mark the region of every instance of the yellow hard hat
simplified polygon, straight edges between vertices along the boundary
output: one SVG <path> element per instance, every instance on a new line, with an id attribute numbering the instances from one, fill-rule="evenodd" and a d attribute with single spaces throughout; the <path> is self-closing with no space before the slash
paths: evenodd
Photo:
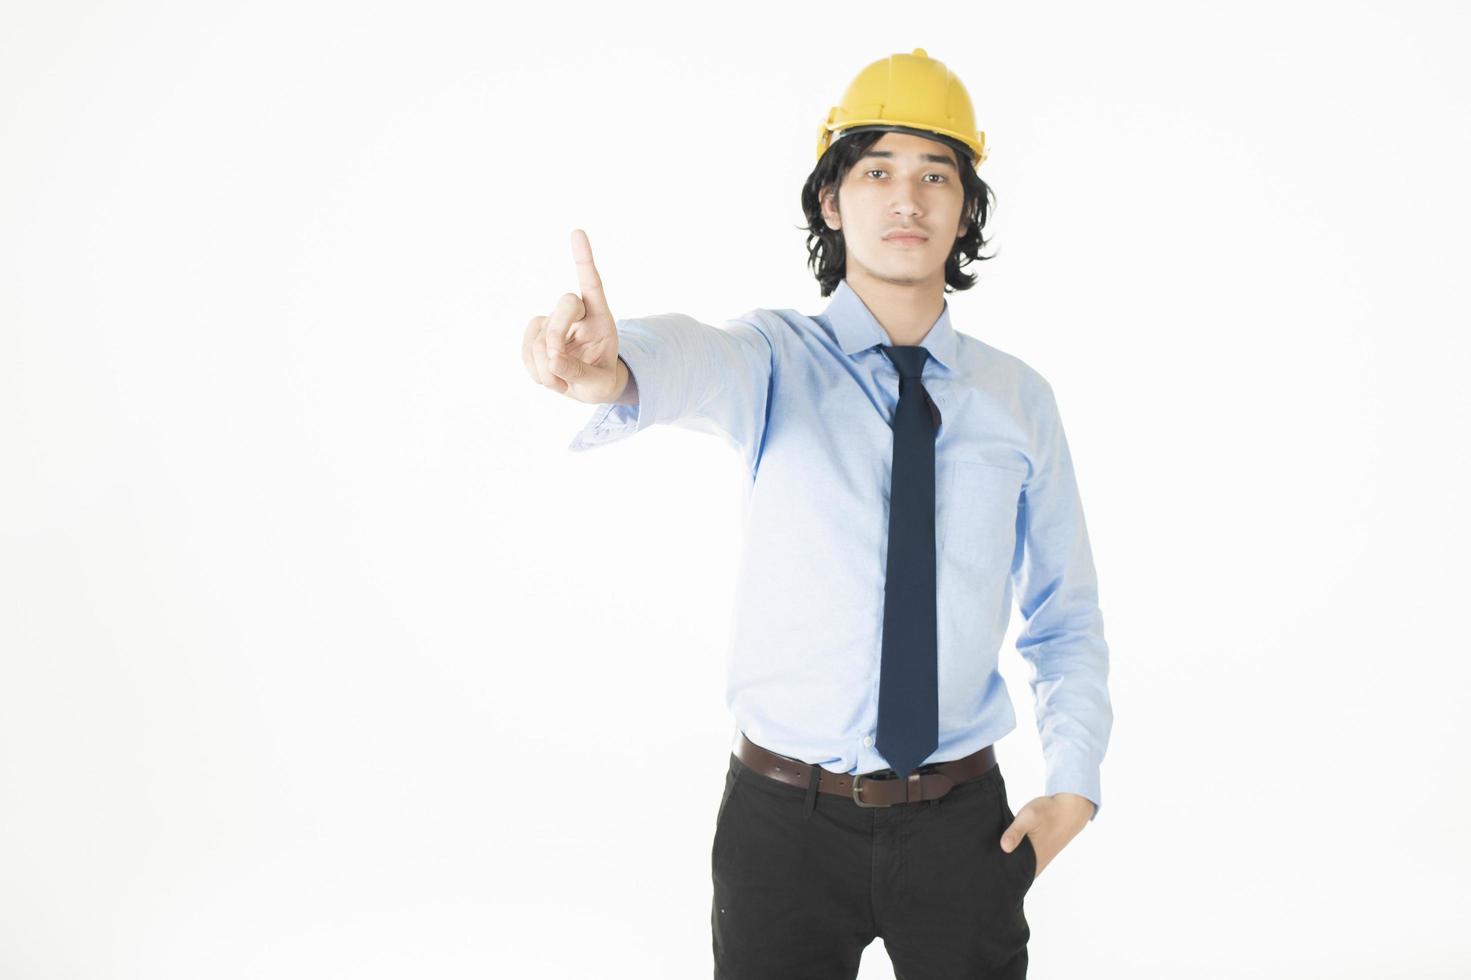
<path id="1" fill-rule="evenodd" d="M 911 54 L 895 54 L 866 66 L 849 85 L 839 105 L 830 108 L 826 121 L 818 127 L 817 156 L 820 160 L 837 134 L 876 129 L 941 134 L 968 146 L 976 169 L 987 157 L 984 132 L 977 130 L 971 99 L 958 77 L 941 62 L 928 57 L 924 49 L 916 47 Z"/>

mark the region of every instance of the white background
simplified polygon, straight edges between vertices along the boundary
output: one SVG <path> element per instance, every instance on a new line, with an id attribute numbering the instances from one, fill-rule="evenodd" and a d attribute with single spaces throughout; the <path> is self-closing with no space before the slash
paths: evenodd
<path id="1" fill-rule="evenodd" d="M 981 172 L 999 198 L 978 287 L 950 298 L 954 326 L 1028 361 L 1057 390 L 1087 511 L 1111 653 L 1115 727 L 1103 771 L 1104 810 L 1040 876 L 1028 897 L 1033 977 L 1466 977 L 1468 938 L 1468 536 L 1468 18 L 1458 4 L 1327 3 L 540 5 L 181 3 L 6 3 L 0 21 L 0 972 L 5 979 L 709 976 L 710 842 L 733 731 L 722 684 L 740 527 L 741 463 L 719 439 L 665 426 L 579 455 L 565 447 L 592 411 L 531 381 L 519 357 L 524 325 L 576 285 L 568 233 L 586 228 L 616 317 L 680 311 L 715 325 L 757 306 L 819 312 L 826 304 L 805 264 L 798 191 L 813 163 L 816 126 L 867 62 L 922 46 L 966 81 L 992 153 Z M 1015 806 L 1042 791 L 1041 756 L 1023 664 L 1008 639 L 1002 658 L 1020 725 L 998 748 Z M 893 975 L 881 941 L 867 948 L 862 978 Z"/>

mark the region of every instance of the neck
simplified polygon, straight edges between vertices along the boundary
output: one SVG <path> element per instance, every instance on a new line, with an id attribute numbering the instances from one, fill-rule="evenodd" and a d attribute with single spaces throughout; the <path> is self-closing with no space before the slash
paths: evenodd
<path id="1" fill-rule="evenodd" d="M 878 278 L 850 262 L 845 279 L 879 323 L 893 346 L 917 346 L 927 335 L 944 310 L 943 273 L 938 277 L 924 281 L 899 281 Z"/>

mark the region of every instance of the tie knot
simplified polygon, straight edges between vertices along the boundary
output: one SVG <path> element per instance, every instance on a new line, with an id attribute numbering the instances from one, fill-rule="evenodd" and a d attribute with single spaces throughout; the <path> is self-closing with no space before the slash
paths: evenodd
<path id="1" fill-rule="evenodd" d="M 923 367 L 928 357 L 928 350 L 922 346 L 881 346 L 884 352 L 896 366 L 902 378 L 921 378 Z"/>

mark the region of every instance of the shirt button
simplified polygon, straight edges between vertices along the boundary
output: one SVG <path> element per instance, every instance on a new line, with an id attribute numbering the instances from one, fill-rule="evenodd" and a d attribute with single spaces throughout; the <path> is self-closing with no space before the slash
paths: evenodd
<path id="1" fill-rule="evenodd" d="M 863 744 L 867 747 L 872 747 L 874 743 L 874 740 L 872 736 L 866 736 L 863 740 Z"/>

